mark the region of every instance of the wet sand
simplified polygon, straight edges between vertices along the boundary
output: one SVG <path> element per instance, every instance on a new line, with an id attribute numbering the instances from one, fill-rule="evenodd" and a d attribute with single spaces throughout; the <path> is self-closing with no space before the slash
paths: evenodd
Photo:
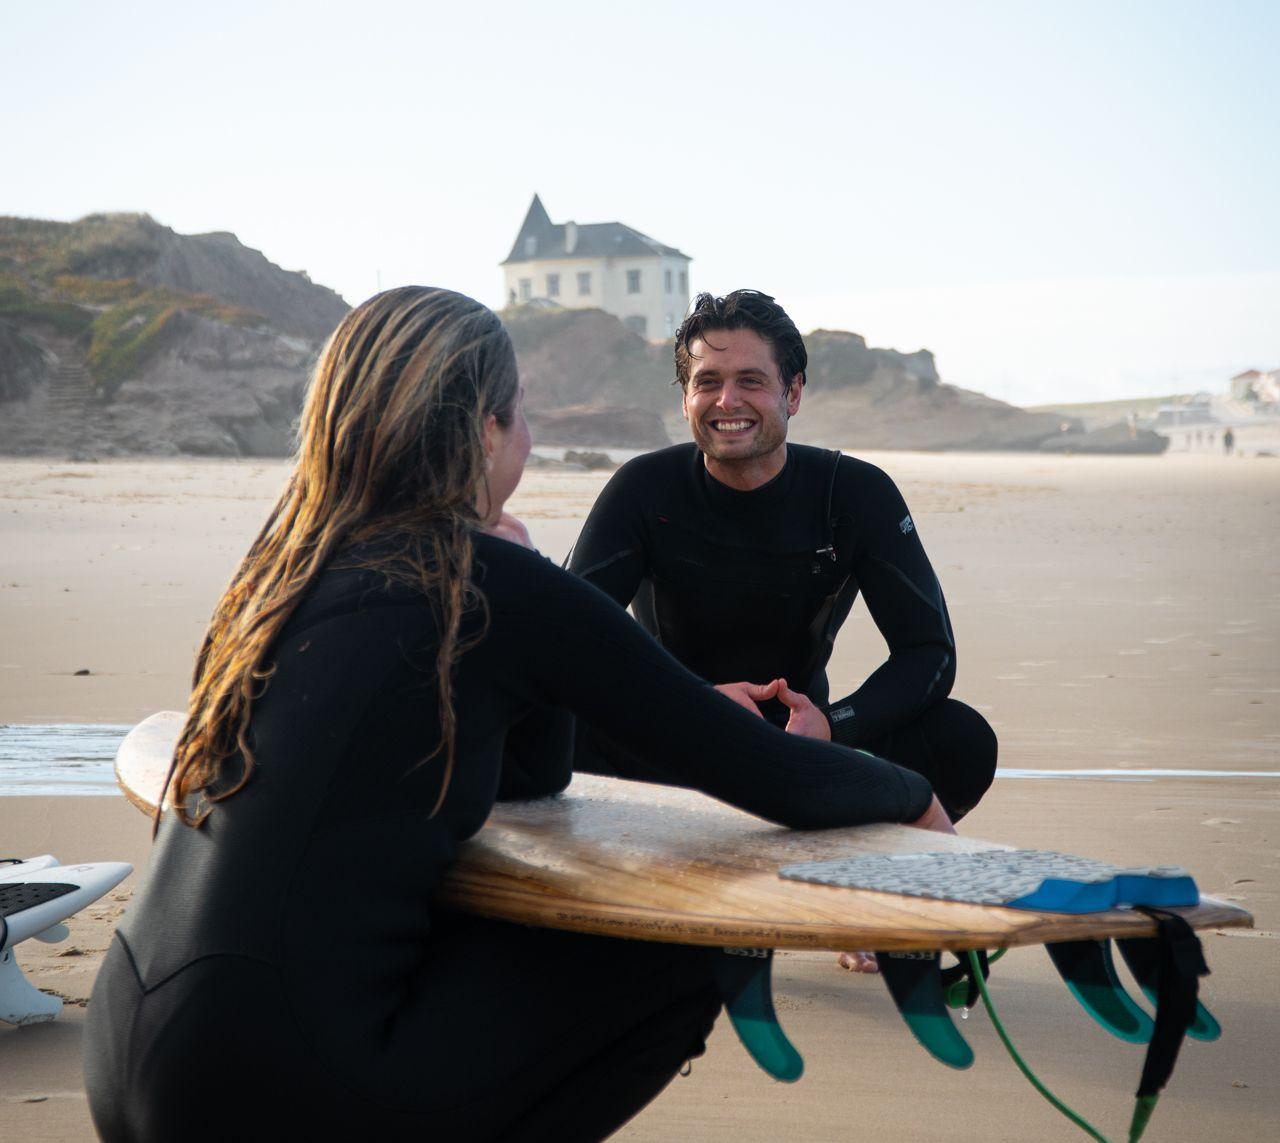
<path id="1" fill-rule="evenodd" d="M 1191 454 L 1152 459 L 865 454 L 898 479 L 946 590 L 960 648 L 957 696 L 983 710 L 1000 733 L 1002 765 L 1020 768 L 1280 770 L 1280 560 L 1280 462 Z M 0 461 L 0 722 L 129 722 L 184 702 L 190 667 L 208 612 L 283 481 L 284 465 L 246 462 L 69 463 Z M 1179 1140 L 1274 1134 L 1280 1125 L 1280 991 L 1275 984 L 1280 951 L 1280 782 L 1187 777 L 1134 782 L 1001 780 L 963 829 L 980 837 L 1119 860 L 1186 864 L 1208 893 L 1238 901 L 1257 917 L 1253 935 L 1208 935 L 1206 998 L 1227 1029 L 1218 1045 L 1189 1043 L 1146 1137 Z M 749 1063 L 726 1024 L 716 1029 L 707 1057 L 619 1135 L 626 1140 L 988 1140 L 1079 1137 L 1019 1077 L 980 1012 L 963 1025 L 979 1059 L 971 1072 L 953 1074 L 925 1057 L 902 1028 L 879 981 L 842 974 L 824 954 L 780 957 L 776 973 L 780 1017 L 807 1061 L 807 1075 L 795 1086 L 775 1085 Z M 79 1077 L 83 1006 L 99 959 L 136 878 L 72 921 L 72 939 L 60 945 L 23 944 L 18 956 L 37 985 L 61 992 L 70 1002 L 56 1022 L 23 1030 L 0 1025 L 0 1135 L 33 1140 L 92 1138 Z M 1038 949 L 1011 952 L 996 975 L 996 1000 L 1020 1050 L 1053 1088 L 1111 1137 L 1123 1137 L 1142 1053 L 1107 1037 L 1078 1010 Z M 64 860 L 125 859 L 145 868 L 149 824 L 119 798 L 0 797 L 0 855 L 55 852 Z M 605 475 L 533 470 L 513 504 L 545 552 L 563 556 Z M 883 647 L 860 604 L 838 643 L 832 679 L 858 679 L 879 662 Z"/>

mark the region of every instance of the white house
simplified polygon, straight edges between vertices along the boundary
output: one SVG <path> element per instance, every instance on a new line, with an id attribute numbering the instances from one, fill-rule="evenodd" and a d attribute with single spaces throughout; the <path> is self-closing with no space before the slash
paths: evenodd
<path id="1" fill-rule="evenodd" d="M 600 308 L 620 318 L 637 333 L 652 341 L 672 338 L 689 305 L 688 256 L 618 222 L 579 224 L 572 222 L 553 224 L 536 193 L 512 248 L 503 264 L 506 302 L 513 305 L 542 299 L 567 308 Z"/>
<path id="2" fill-rule="evenodd" d="M 1251 369 L 1231 378 L 1229 395 L 1236 400 L 1254 401 L 1263 404 L 1275 404 L 1280 397 L 1280 368 L 1267 372 Z"/>

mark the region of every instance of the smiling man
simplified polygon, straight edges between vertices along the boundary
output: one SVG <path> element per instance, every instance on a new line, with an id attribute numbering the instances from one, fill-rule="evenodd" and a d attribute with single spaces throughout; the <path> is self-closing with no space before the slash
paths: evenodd
<path id="1" fill-rule="evenodd" d="M 996 759 L 996 735 L 978 712 L 948 697 L 956 671 L 955 643 L 943 596 L 903 497 L 883 470 L 841 453 L 787 443 L 788 421 L 800 411 L 808 359 L 802 338 L 786 312 L 769 295 L 741 289 L 722 298 L 702 293 L 675 338 L 675 369 L 693 442 L 641 456 L 621 467 L 599 496 L 572 554 L 570 568 L 634 611 L 637 620 L 683 663 L 735 701 L 788 730 L 870 751 L 926 776 L 953 821 L 973 809 L 993 779 Z M 849 694 L 831 702 L 826 669 L 835 637 L 860 591 L 889 650 L 885 662 Z M 587 726 L 579 734 L 578 769 L 664 781 L 660 763 L 628 756 Z"/>

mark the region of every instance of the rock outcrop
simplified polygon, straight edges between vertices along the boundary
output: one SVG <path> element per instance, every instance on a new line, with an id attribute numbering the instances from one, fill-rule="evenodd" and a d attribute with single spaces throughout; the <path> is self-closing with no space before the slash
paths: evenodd
<path id="1" fill-rule="evenodd" d="M 1119 422 L 1090 429 L 1070 428 L 1041 441 L 1039 447 L 1041 451 L 1062 453 L 1138 455 L 1160 455 L 1169 448 L 1170 439 L 1148 429 L 1142 429 Z"/>
<path id="2" fill-rule="evenodd" d="M 1034 450 L 1047 437 L 1058 433 L 1064 418 L 1050 413 L 1032 413 L 984 395 L 940 382 L 933 355 L 926 350 L 906 354 L 893 350 L 868 347 L 861 335 L 840 331 L 817 330 L 805 337 L 810 363 L 806 390 L 800 412 L 790 427 L 792 440 L 849 449 L 991 450 Z"/>
<path id="3" fill-rule="evenodd" d="M 850 449 L 999 450 L 1037 450 L 1044 439 L 1060 433 L 1063 416 L 1029 412 L 997 400 L 940 382 L 933 355 L 925 349 L 912 353 L 869 347 L 859 334 L 818 329 L 805 337 L 810 363 L 801 412 L 791 423 L 789 437 L 798 442 Z M 652 447 L 644 437 L 609 436 L 609 421 L 627 406 L 656 413 L 670 429 L 679 423 L 680 391 L 671 384 L 674 373 L 671 344 L 651 345 L 602 310 L 560 310 L 537 305 L 507 309 L 502 316 L 513 336 L 538 439 L 548 443 Z M 566 425 L 580 426 L 587 435 L 551 440 L 542 435 L 556 426 L 557 409 L 564 411 Z M 605 406 L 588 430 L 584 417 L 592 406 Z M 1079 423 L 1066 418 L 1071 429 Z"/>
<path id="4" fill-rule="evenodd" d="M 70 224 L 0 217 L 0 454 L 239 456 L 288 454 L 310 369 L 324 340 L 348 309 L 341 297 L 297 272 L 284 271 L 228 233 L 182 236 L 144 215 L 96 215 Z M 1151 442 L 1082 433 L 1079 422 L 1051 412 L 1033 413 L 941 382 L 932 354 L 872 348 L 858 334 L 819 329 L 806 337 L 810 357 L 809 382 L 791 439 L 849 449 L 1072 449 L 1080 451 L 1146 451 Z M 517 352 L 530 419 L 542 444 L 652 449 L 667 444 L 681 423 L 670 345 L 651 345 L 604 311 L 528 305 L 502 312 Z"/>
<path id="5" fill-rule="evenodd" d="M 541 413 L 581 406 L 643 409 L 662 415 L 679 408 L 679 393 L 670 385 L 674 375 L 670 346 L 650 344 L 616 318 L 600 310 L 570 310 L 529 305 L 505 309 L 501 315 L 515 346 L 528 407 Z"/>
<path id="6" fill-rule="evenodd" d="M 280 330 L 314 340 L 325 339 L 349 308 L 336 292 L 311 282 L 306 273 L 282 270 L 258 251 L 242 245 L 233 233 L 219 232 L 182 236 L 144 214 L 96 214 L 70 224 L 12 218 L 0 219 L 0 257 L 19 255 L 24 248 L 30 257 L 21 260 L 40 277 L 90 278 L 105 282 L 127 281 L 189 295 L 202 295 L 260 315 Z"/>
<path id="7" fill-rule="evenodd" d="M 48 355 L 37 340 L 25 335 L 16 328 L 0 320 L 0 403 L 19 401 L 29 397 L 32 393 L 47 377 L 51 363 Z"/>
<path id="8" fill-rule="evenodd" d="M 321 344 L 349 308 L 336 293 L 275 265 L 228 234 L 181 236 L 144 215 L 95 215 L 74 224 L 0 218 L 0 453 L 94 455 L 286 455 L 292 448 L 294 427 L 310 369 Z"/>

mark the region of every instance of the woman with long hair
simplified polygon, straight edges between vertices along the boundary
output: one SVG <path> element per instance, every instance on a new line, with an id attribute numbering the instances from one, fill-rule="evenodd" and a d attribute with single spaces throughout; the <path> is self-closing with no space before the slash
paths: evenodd
<path id="1" fill-rule="evenodd" d="M 95 1125 L 106 1140 L 380 1137 L 517 1141 L 602 1139 L 652 1099 L 702 1046 L 720 1007 L 703 950 L 538 930 L 451 914 L 430 901 L 460 842 L 479 830 L 496 799 L 558 793 L 569 781 L 574 714 L 669 766 L 669 777 L 780 823 L 804 829 L 879 820 L 937 824 L 941 812 L 924 779 L 873 757 L 774 729 L 684 670 L 604 595 L 530 551 L 522 527 L 502 512 L 530 451 L 513 350 L 497 317 L 477 302 L 444 290 L 408 287 L 379 294 L 347 315 L 321 355 L 303 414 L 298 465 L 218 605 L 197 662 L 188 718 L 169 775 L 173 811 L 159 826 L 148 878 L 118 930 L 94 990 L 87 1027 L 86 1078 Z"/>

